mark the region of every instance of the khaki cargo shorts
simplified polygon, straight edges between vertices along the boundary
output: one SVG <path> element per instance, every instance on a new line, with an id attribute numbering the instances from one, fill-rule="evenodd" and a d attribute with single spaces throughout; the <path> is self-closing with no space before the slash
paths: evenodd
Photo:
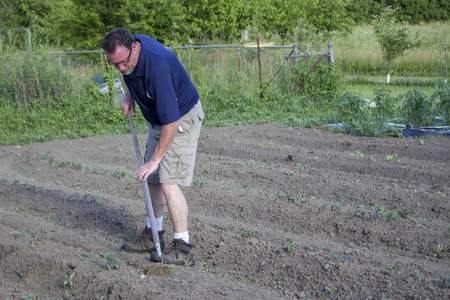
<path id="1" fill-rule="evenodd" d="M 148 177 L 147 181 L 152 184 L 164 183 L 169 184 L 175 184 L 183 186 L 188 186 L 192 185 L 194 167 L 197 149 L 197 145 L 204 115 L 200 101 L 187 113 L 180 118 L 181 124 L 169 149 L 162 160 L 159 169 Z M 149 133 L 146 146 L 144 161 L 148 162 L 151 158 L 155 149 L 159 142 L 162 131 L 162 125 L 156 125 L 147 122 L 149 129 Z"/>

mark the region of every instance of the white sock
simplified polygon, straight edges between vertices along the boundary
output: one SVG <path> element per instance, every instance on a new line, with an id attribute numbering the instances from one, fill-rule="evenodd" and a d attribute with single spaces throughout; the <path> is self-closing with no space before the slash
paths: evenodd
<path id="1" fill-rule="evenodd" d="M 157 218 L 155 218 L 156 225 L 157 231 L 162 231 L 163 217 L 162 215 L 161 217 Z M 147 228 L 151 228 L 151 225 L 150 218 L 147 218 Z"/>
<path id="2" fill-rule="evenodd" d="M 180 239 L 187 243 L 189 243 L 189 233 L 187 230 L 186 232 L 178 233 L 174 233 L 174 239 Z"/>

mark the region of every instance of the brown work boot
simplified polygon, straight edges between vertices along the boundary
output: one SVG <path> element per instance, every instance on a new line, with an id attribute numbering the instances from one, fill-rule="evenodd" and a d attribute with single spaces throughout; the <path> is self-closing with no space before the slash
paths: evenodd
<path id="1" fill-rule="evenodd" d="M 151 228 L 146 227 L 143 231 L 141 236 L 132 243 L 124 243 L 121 247 L 121 251 L 133 253 L 151 253 L 157 250 L 154 242 Z M 164 251 L 165 247 L 164 236 L 164 231 L 159 231 L 158 233 L 161 251 Z"/>
<path id="2" fill-rule="evenodd" d="M 156 252 L 151 253 L 151 260 L 157 262 L 161 262 L 169 264 L 174 264 L 181 265 L 185 264 L 189 266 L 195 265 L 194 255 L 193 251 L 194 245 L 187 243 L 180 239 L 174 239 L 162 253 L 161 257 L 158 257 Z"/>

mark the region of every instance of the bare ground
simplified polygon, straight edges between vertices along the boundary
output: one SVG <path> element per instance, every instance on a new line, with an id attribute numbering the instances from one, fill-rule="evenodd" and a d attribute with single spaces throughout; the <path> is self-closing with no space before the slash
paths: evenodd
<path id="1" fill-rule="evenodd" d="M 304 128 L 284 128 L 271 124 L 251 127 L 210 128 L 202 131 L 193 186 L 184 189 L 189 204 L 191 241 L 195 246 L 196 266 L 171 266 L 152 263 L 147 255 L 130 254 L 119 251 L 120 244 L 137 237 L 145 224 L 145 204 L 141 185 L 134 177 L 137 166 L 131 135 L 92 138 L 52 142 L 32 145 L 0 147 L 0 299 L 153 299 L 384 299 L 450 299 L 450 254 L 444 249 L 450 246 L 449 164 L 450 160 L 450 138 L 404 139 L 381 139 L 351 136 Z M 165 222 L 166 238 L 172 235 L 170 219 L 167 215 Z M 112 268 L 115 258 L 121 263 L 118 269 Z M 145 144 L 145 135 L 139 135 L 141 147 Z"/>

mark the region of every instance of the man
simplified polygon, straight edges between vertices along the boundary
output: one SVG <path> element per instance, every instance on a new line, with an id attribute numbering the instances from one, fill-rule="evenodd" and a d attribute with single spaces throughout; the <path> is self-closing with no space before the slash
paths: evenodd
<path id="1" fill-rule="evenodd" d="M 174 264 L 194 264 L 193 246 L 190 242 L 187 222 L 188 216 L 188 206 L 180 186 L 190 186 L 192 181 L 197 144 L 204 116 L 197 92 L 181 63 L 173 53 L 153 38 L 142 35 L 131 35 L 126 29 L 114 29 L 105 36 L 102 42 L 102 47 L 112 65 L 121 71 L 128 89 L 121 105 L 124 115 L 135 114 L 135 102 L 137 102 L 147 122 L 149 130 L 144 163 L 137 172 L 137 176 L 140 181 L 147 180 L 149 187 L 162 253 L 162 258 L 157 257 L 149 218 L 140 238 L 134 242 L 122 244 L 121 250 L 136 253 L 152 253 L 151 260 Z M 164 208 L 167 203 L 173 226 L 174 237 L 169 246 L 165 247 L 162 225 Z"/>

